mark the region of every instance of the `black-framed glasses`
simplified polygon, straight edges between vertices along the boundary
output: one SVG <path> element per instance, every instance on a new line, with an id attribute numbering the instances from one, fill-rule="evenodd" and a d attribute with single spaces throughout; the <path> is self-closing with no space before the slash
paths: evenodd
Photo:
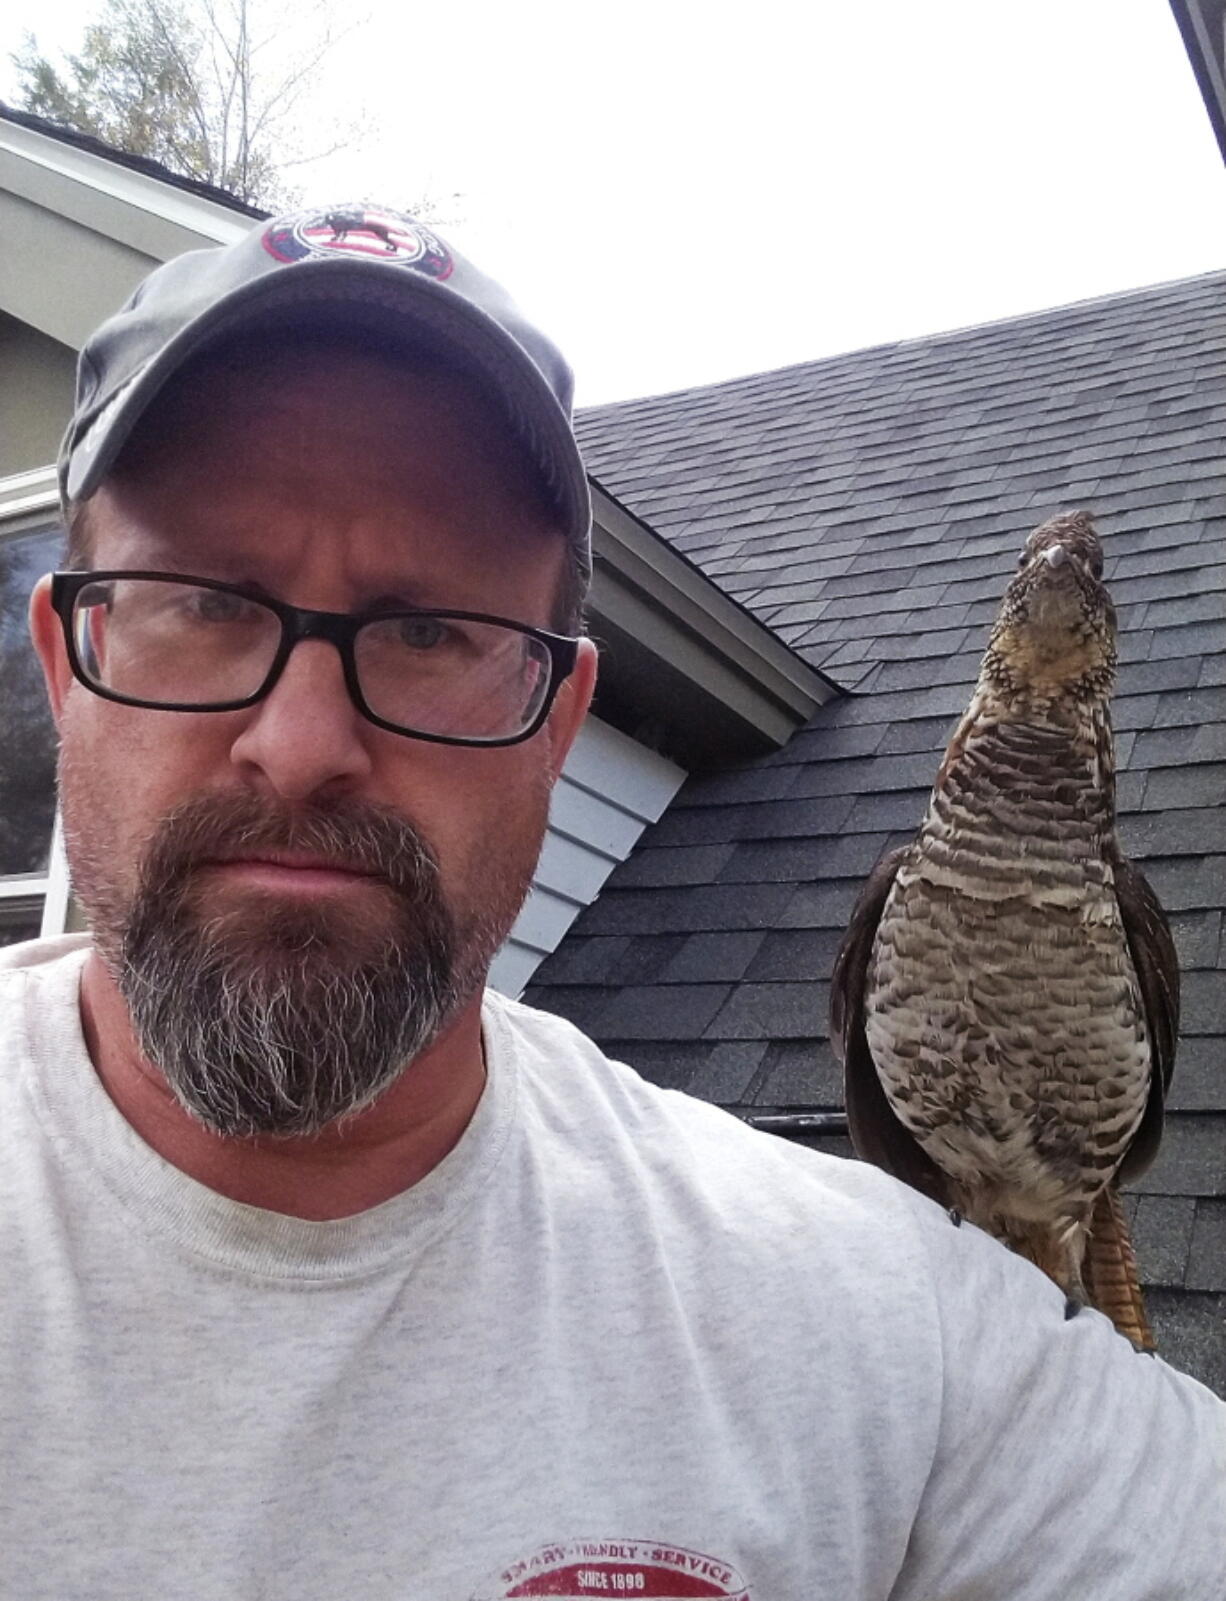
<path id="1" fill-rule="evenodd" d="M 52 575 L 52 604 L 61 621 L 72 672 L 85 687 L 107 699 L 144 708 L 192 712 L 239 710 L 254 705 L 273 689 L 295 644 L 306 639 L 326 640 L 339 650 L 348 693 L 360 713 L 380 728 L 411 737 L 449 744 L 484 746 L 508 745 L 531 737 L 545 722 L 559 687 L 574 668 L 579 641 L 495 616 L 451 609 L 403 609 L 351 614 L 304 609 L 216 580 L 146 571 L 66 572 Z"/>

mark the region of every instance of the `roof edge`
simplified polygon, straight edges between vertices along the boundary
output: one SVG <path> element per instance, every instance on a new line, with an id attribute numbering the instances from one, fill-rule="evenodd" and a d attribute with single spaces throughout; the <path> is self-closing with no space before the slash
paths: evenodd
<path id="1" fill-rule="evenodd" d="M 616 629 L 626 651 L 651 660 L 683 678 L 709 702 L 707 713 L 714 723 L 726 718 L 735 734 L 731 747 L 743 746 L 746 739 L 760 748 L 779 747 L 810 719 L 819 706 L 844 693 L 836 683 L 806 661 L 766 625 L 606 490 L 596 479 L 591 479 L 594 512 L 591 611 L 598 626 Z M 667 722 L 670 707 L 667 671 L 659 680 L 660 716 Z"/>
<path id="2" fill-rule="evenodd" d="M 1222 40 L 1222 23 L 1219 17 L 1217 30 L 1219 42 L 1218 49 L 1214 49 L 1212 24 L 1205 11 L 1204 0 L 1169 0 L 1222 156 L 1226 161 L 1226 41 Z"/>
<path id="3" fill-rule="evenodd" d="M 154 159 L 132 154 L 95 136 L 84 133 L 68 125 L 19 109 L 0 100 L 0 119 L 45 136 L 225 207 L 253 220 L 266 220 L 272 213 L 242 201 L 229 192 L 215 185 L 177 173 Z"/>

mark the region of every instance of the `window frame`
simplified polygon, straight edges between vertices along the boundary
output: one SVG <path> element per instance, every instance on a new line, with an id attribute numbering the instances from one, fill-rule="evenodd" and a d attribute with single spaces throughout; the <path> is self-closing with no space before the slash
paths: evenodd
<path id="1" fill-rule="evenodd" d="M 71 920 L 71 897 L 59 812 L 57 806 L 45 873 L 0 874 L 0 918 L 24 913 L 39 914 L 41 938 L 68 931 Z M 58 522 L 60 509 L 55 468 L 50 466 L 0 478 L 0 542 L 45 527 L 49 516 Z"/>

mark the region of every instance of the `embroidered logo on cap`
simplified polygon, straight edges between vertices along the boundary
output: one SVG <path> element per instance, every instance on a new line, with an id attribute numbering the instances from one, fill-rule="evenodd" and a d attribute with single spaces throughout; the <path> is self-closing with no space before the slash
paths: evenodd
<path id="1" fill-rule="evenodd" d="M 635 1540 L 573 1539 L 542 1547 L 509 1565 L 472 1601 L 509 1601 L 513 1598 L 553 1597 L 560 1601 L 585 1601 L 592 1597 L 639 1597 L 643 1601 L 697 1601 L 697 1597 L 723 1601 L 752 1601 L 743 1580 L 729 1564 L 666 1542 Z"/>
<path id="2" fill-rule="evenodd" d="M 265 250 L 280 262 L 294 262 L 313 257 L 346 256 L 372 259 L 406 266 L 442 281 L 450 276 L 454 264 L 449 250 L 433 232 L 415 219 L 387 210 L 356 205 L 309 212 L 269 224 L 261 238 Z"/>

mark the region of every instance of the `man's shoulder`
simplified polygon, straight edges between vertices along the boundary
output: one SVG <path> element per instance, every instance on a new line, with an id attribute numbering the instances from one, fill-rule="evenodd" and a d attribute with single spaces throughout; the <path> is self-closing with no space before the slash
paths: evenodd
<path id="1" fill-rule="evenodd" d="M 89 935 L 69 934 L 28 941 L 0 948 L 0 1016 L 4 1018 L 3 1033 L 11 1047 L 25 1032 L 18 1024 L 20 1018 L 32 1015 L 29 1009 L 33 1004 L 36 1016 L 45 1017 L 62 1013 L 76 1015 L 76 998 L 80 971 L 90 948 Z M 0 1049 L 6 1044 L 5 1039 L 0 1038 Z"/>
<path id="2" fill-rule="evenodd" d="M 487 1008 L 513 1035 L 532 1104 L 545 1108 L 552 1128 L 580 1148 L 599 1155 L 608 1168 L 668 1194 L 676 1209 L 716 1216 L 722 1229 L 754 1235 L 790 1236 L 800 1241 L 836 1222 L 840 1241 L 866 1232 L 896 1241 L 941 1215 L 937 1207 L 873 1167 L 755 1130 L 731 1112 L 686 1093 L 653 1085 L 627 1065 L 609 1057 L 589 1038 L 566 1020 L 499 996 Z"/>
<path id="3" fill-rule="evenodd" d="M 673 1162 L 692 1154 L 703 1160 L 713 1156 L 796 1165 L 797 1151 L 782 1141 L 759 1134 L 734 1113 L 694 1095 L 656 1085 L 627 1064 L 609 1055 L 578 1027 L 559 1016 L 490 992 L 487 996 L 486 1025 L 494 1015 L 514 1038 L 520 1070 L 525 1074 L 534 1096 L 548 1101 L 562 1118 L 570 1110 L 585 1128 L 614 1126 L 625 1131 L 640 1152 L 661 1151 Z M 800 1152 L 801 1163 L 817 1154 Z"/>
<path id="4" fill-rule="evenodd" d="M 90 935 L 83 933 L 72 933 L 45 937 L 0 947 L 0 980 L 15 974 L 43 973 L 51 967 L 79 964 L 90 945 Z"/>

